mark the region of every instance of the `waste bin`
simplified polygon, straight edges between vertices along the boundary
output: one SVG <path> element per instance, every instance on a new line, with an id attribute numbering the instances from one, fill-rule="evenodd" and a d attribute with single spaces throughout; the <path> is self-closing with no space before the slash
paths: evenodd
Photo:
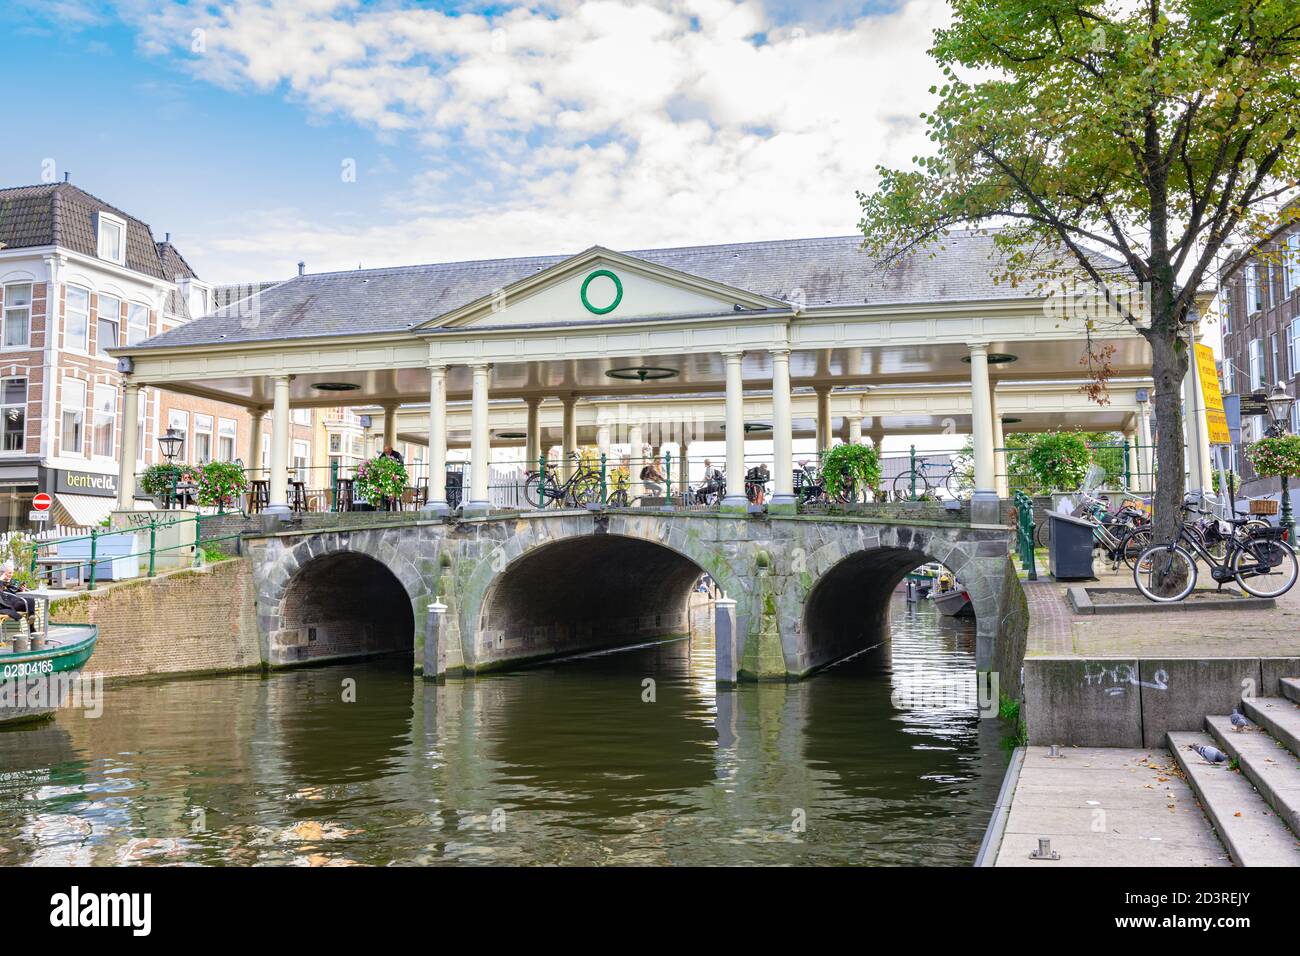
<path id="1" fill-rule="evenodd" d="M 1049 571 L 1055 580 L 1073 580 L 1093 578 L 1093 526 L 1087 521 L 1058 512 L 1052 512 L 1048 515 L 1050 535 L 1048 544 L 1049 558 Z"/>

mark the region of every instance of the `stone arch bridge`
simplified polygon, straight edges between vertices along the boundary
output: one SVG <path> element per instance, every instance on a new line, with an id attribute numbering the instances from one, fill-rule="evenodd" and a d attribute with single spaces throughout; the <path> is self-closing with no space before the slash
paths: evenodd
<path id="1" fill-rule="evenodd" d="M 981 671 L 998 671 L 1004 691 L 1017 687 L 1026 629 L 1025 597 L 1010 561 L 1011 533 L 1005 528 L 976 526 L 950 518 L 915 520 L 852 516 L 759 516 L 633 510 L 515 513 L 457 521 L 389 516 L 366 524 L 292 528 L 246 536 L 257 592 L 257 615 L 264 662 L 272 666 L 412 648 L 426 679 L 507 667 L 541 659 L 686 634 L 689 596 L 702 573 L 708 573 L 735 602 L 733 639 L 719 641 L 719 681 L 799 678 L 881 641 L 892 593 L 907 573 L 924 562 L 939 561 L 960 575 L 972 599 L 977 621 L 977 662 Z"/>

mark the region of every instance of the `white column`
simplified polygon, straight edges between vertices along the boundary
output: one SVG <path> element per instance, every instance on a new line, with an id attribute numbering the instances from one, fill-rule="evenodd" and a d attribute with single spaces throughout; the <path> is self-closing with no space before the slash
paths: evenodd
<path id="1" fill-rule="evenodd" d="M 1124 430 L 1124 440 L 1128 443 L 1127 464 L 1127 469 L 1129 473 L 1129 480 L 1126 490 L 1132 492 L 1140 488 L 1140 476 L 1139 472 L 1140 464 L 1139 451 L 1137 444 L 1136 428 L 1131 425 Z"/>
<path id="2" fill-rule="evenodd" d="M 690 490 L 690 460 L 689 445 L 685 439 L 685 433 L 683 430 L 683 439 L 679 445 L 679 457 L 677 469 L 679 493 L 688 494 Z"/>
<path id="3" fill-rule="evenodd" d="M 743 352 L 724 352 L 726 364 L 726 390 L 725 403 L 726 425 L 726 492 L 722 503 L 723 507 L 747 509 L 748 501 L 745 493 L 744 472 L 744 446 L 745 442 L 743 381 L 742 366 Z"/>
<path id="4" fill-rule="evenodd" d="M 793 441 L 792 406 L 789 361 L 789 351 L 785 349 L 775 349 L 771 351 L 772 370 L 773 447 L 773 495 L 769 506 L 789 509 L 794 507 L 796 501 L 793 490 Z"/>
<path id="5" fill-rule="evenodd" d="M 259 472 L 261 465 L 261 452 L 263 421 L 266 410 L 261 407 L 256 407 L 249 410 L 250 422 L 247 456 L 244 463 L 246 472 L 250 478 L 260 477 Z"/>
<path id="6" fill-rule="evenodd" d="M 396 414 L 397 406 L 394 404 L 385 404 L 383 407 L 384 414 L 383 433 L 383 442 L 385 446 L 396 448 Z"/>
<path id="7" fill-rule="evenodd" d="M 988 353 L 986 344 L 970 345 L 971 384 L 972 392 L 972 430 L 975 465 L 975 497 L 997 498 L 995 478 L 994 449 L 994 432 L 990 383 L 987 358 Z"/>
<path id="8" fill-rule="evenodd" d="M 643 429 L 640 424 L 629 425 L 628 440 L 630 447 L 630 457 L 634 472 L 638 474 L 645 462 L 639 461 L 644 453 Z"/>
<path id="9" fill-rule="evenodd" d="M 1184 432 L 1188 470 L 1187 491 L 1211 493 L 1211 485 L 1207 434 L 1197 366 L 1193 355 L 1183 382 Z"/>
<path id="10" fill-rule="evenodd" d="M 491 366 L 486 363 L 472 366 L 471 451 L 471 481 L 470 494 L 466 507 L 467 511 L 485 513 L 490 507 L 488 484 L 489 475 L 490 442 L 488 401 Z"/>
<path id="11" fill-rule="evenodd" d="M 273 397 L 271 447 L 269 485 L 269 503 L 265 512 L 275 514 L 288 514 L 288 480 L 290 419 L 289 396 L 291 376 L 281 375 L 273 377 Z"/>
<path id="12" fill-rule="evenodd" d="M 526 442 L 525 453 L 525 470 L 531 471 L 536 469 L 541 456 L 540 405 L 543 400 L 539 397 L 531 397 L 526 400 L 527 410 Z"/>
<path id="13" fill-rule="evenodd" d="M 138 457 L 137 438 L 139 415 L 140 385 L 127 379 L 124 383 L 123 392 L 122 434 L 117 492 L 117 510 L 134 510 L 136 461 Z"/>
<path id="14" fill-rule="evenodd" d="M 1009 483 L 1007 473 L 1007 460 L 1005 450 L 1005 439 L 1003 426 L 997 400 L 996 388 L 991 388 L 990 393 L 991 415 L 993 431 L 995 482 L 997 494 L 1001 498 L 1009 498 Z"/>
<path id="15" fill-rule="evenodd" d="M 853 444 L 862 444 L 862 427 L 861 418 L 854 416 L 849 418 L 848 427 L 848 443 Z"/>
<path id="16" fill-rule="evenodd" d="M 823 453 L 831 447 L 832 439 L 830 405 L 830 386 L 820 385 L 814 387 L 816 398 L 816 411 L 817 415 L 816 428 L 816 443 L 818 454 Z"/>
<path id="17" fill-rule="evenodd" d="M 428 442 L 429 456 L 429 497 L 423 510 L 439 515 L 448 513 L 449 509 L 446 493 L 446 469 L 447 447 L 446 422 L 446 366 L 432 364 L 429 369 L 430 375 Z"/>
<path id="18" fill-rule="evenodd" d="M 574 467 L 572 456 L 578 449 L 576 419 L 575 412 L 576 398 L 572 395 L 562 397 L 563 418 L 562 423 L 562 454 L 561 475 L 563 480 L 567 480 L 574 472 Z"/>
<path id="19" fill-rule="evenodd" d="M 596 443 L 599 454 L 608 456 L 611 439 L 611 430 L 609 424 L 601 424 L 597 426 L 596 437 Z"/>
<path id="20" fill-rule="evenodd" d="M 1154 490 L 1154 478 L 1153 471 L 1154 453 L 1150 423 L 1150 405 L 1149 397 L 1139 399 L 1138 426 L 1138 434 L 1140 475 L 1138 486 L 1141 490 L 1150 491 Z M 1143 390 L 1148 397 L 1150 391 Z"/>

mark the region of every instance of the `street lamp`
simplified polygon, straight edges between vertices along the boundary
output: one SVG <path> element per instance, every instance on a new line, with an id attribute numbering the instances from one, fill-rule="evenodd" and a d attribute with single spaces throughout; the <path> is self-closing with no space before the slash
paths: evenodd
<path id="1" fill-rule="evenodd" d="M 164 435 L 159 437 L 158 442 L 163 455 L 170 464 L 180 453 L 185 438 L 173 427 L 169 427 Z"/>
<path id="2" fill-rule="evenodd" d="M 1289 394 L 1283 383 L 1277 382 L 1267 397 L 1266 403 L 1271 421 L 1267 434 L 1272 437 L 1279 437 L 1287 434 L 1287 425 L 1295 399 Z M 1281 526 L 1287 530 L 1287 539 L 1294 542 L 1294 526 L 1289 495 L 1289 478 L 1284 472 L 1280 477 L 1281 499 Z"/>
<path id="3" fill-rule="evenodd" d="M 168 464 L 172 464 L 173 460 L 180 454 L 184 441 L 183 436 L 173 427 L 169 427 L 165 433 L 158 438 L 159 447 Z M 175 473 L 173 472 L 169 489 L 165 499 L 165 505 L 168 510 L 173 506 L 175 493 L 176 479 Z"/>

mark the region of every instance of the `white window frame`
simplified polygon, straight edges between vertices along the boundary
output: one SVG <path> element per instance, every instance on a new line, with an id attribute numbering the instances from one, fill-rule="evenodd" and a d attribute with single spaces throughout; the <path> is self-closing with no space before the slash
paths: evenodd
<path id="1" fill-rule="evenodd" d="M 1263 340 L 1255 338 L 1248 342 L 1248 382 L 1250 391 L 1254 391 L 1265 386 L 1265 374 Z"/>
<path id="2" fill-rule="evenodd" d="M 236 420 L 224 418 L 218 418 L 217 423 L 216 448 L 217 460 L 229 462 L 237 461 L 238 427 Z M 229 443 L 228 451 L 222 448 L 224 441 Z"/>
<path id="3" fill-rule="evenodd" d="M 9 455 L 22 455 L 26 453 L 28 401 L 29 395 L 30 383 L 26 376 L 13 375 L 0 378 L 0 413 L 3 417 L 4 427 L 0 431 L 0 454 Z M 21 408 L 22 414 L 22 424 L 18 449 L 9 449 L 4 447 L 8 429 L 8 416 L 10 408 Z M 21 403 L 17 402 L 8 402 L 6 394 L 9 382 L 23 382 L 23 395 Z"/>
<path id="4" fill-rule="evenodd" d="M 1221 306 L 1220 310 L 1221 320 L 1221 334 L 1225 336 L 1232 333 L 1232 315 L 1233 297 L 1230 289 L 1224 292 L 1221 297 Z"/>
<path id="5" fill-rule="evenodd" d="M 14 282 L 6 284 L 3 288 L 3 329 L 0 338 L 0 347 L 7 349 L 30 349 L 32 304 L 34 295 L 34 282 Z M 22 342 L 8 343 L 11 317 L 25 311 L 25 325 L 26 331 Z M 27 291 L 27 300 L 25 304 L 16 305 L 12 304 L 17 290 L 25 286 Z"/>
<path id="6" fill-rule="evenodd" d="M 87 400 L 89 393 L 88 383 L 84 379 L 68 376 L 62 380 L 60 407 L 60 454 L 67 456 L 86 457 L 86 426 Z M 70 430 L 78 437 L 74 448 L 68 449 L 68 439 Z M 79 394 L 79 402 L 69 403 L 69 387 Z M 69 429 L 68 412 L 74 413 L 73 429 Z"/>
<path id="7" fill-rule="evenodd" d="M 1289 296 L 1300 287 L 1300 231 L 1287 235 L 1285 244 L 1286 254 L 1283 270 L 1284 296 Z"/>
<path id="8" fill-rule="evenodd" d="M 1222 382 L 1224 395 L 1233 393 L 1235 389 L 1235 364 L 1232 359 L 1227 359 L 1223 362 L 1222 369 Z"/>
<path id="9" fill-rule="evenodd" d="M 1252 316 L 1260 310 L 1260 291 L 1258 271 L 1254 262 L 1247 264 L 1245 271 L 1245 296 L 1247 317 Z"/>
<path id="10" fill-rule="evenodd" d="M 1296 317 L 1287 325 L 1288 379 L 1300 375 L 1300 317 Z M 1300 401 L 1296 404 L 1300 407 Z"/>
<path id="11" fill-rule="evenodd" d="M 93 458 L 103 460 L 114 460 L 117 456 L 118 394 L 118 387 L 106 384 L 95 384 L 93 390 L 91 452 Z M 108 424 L 109 432 L 107 444 L 109 450 L 107 455 L 99 451 L 101 428 L 102 405 L 108 405 L 110 409 Z M 111 402 L 102 402 L 102 397 L 111 394 Z"/>
<path id="12" fill-rule="evenodd" d="M 291 416 L 291 420 L 293 425 L 310 426 L 312 423 L 312 409 L 308 407 L 301 407 L 292 409 Z"/>
<path id="13" fill-rule="evenodd" d="M 1279 335 L 1275 332 L 1269 334 L 1269 348 L 1271 367 L 1270 385 L 1283 379 L 1282 371 L 1280 364 L 1281 360 L 1279 340 Z"/>
<path id="14" fill-rule="evenodd" d="M 294 440 L 291 445 L 291 458 L 290 465 L 295 475 L 295 479 L 307 483 L 311 461 L 311 443 L 304 440 Z"/>
<path id="15" fill-rule="evenodd" d="M 127 240 L 127 222 L 123 219 L 106 212 L 100 211 L 95 214 L 96 224 L 96 246 L 98 258 L 125 266 Z M 105 240 L 107 236 L 106 226 L 117 228 L 120 241 L 116 256 L 105 254 Z"/>
<path id="16" fill-rule="evenodd" d="M 189 430 L 189 412 L 173 408 L 168 410 L 167 428 L 176 430 L 183 439 L 180 461 L 188 461 L 191 450 Z"/>
<path id="17" fill-rule="evenodd" d="M 89 354 L 90 306 L 91 292 L 88 288 L 73 284 L 68 284 L 65 289 L 64 328 L 64 350 L 85 354 Z M 85 308 L 84 313 L 74 312 L 71 303 L 73 291 L 85 294 Z M 74 317 L 84 317 L 81 333 L 80 342 L 73 342 L 74 329 L 73 322 Z"/>
<path id="18" fill-rule="evenodd" d="M 201 465 L 213 460 L 215 435 L 215 425 L 213 415 L 195 413 L 193 417 L 193 453 L 190 458 L 190 464 Z M 200 459 L 200 436 L 205 437 L 207 446 L 206 457 Z"/>
<path id="19" fill-rule="evenodd" d="M 147 304 L 136 302 L 127 302 L 127 336 L 126 345 L 131 346 L 135 345 L 149 337 L 149 324 L 150 310 Z"/>
<path id="20" fill-rule="evenodd" d="M 96 299 L 96 354 L 101 357 L 109 358 L 106 353 L 106 348 L 116 348 L 120 346 L 122 320 L 121 313 L 122 301 L 119 297 L 106 293 L 98 293 Z M 111 323 L 113 330 L 113 340 L 111 345 L 106 346 L 103 340 L 103 327 L 105 323 Z M 104 304 L 107 301 L 115 304 L 115 311 L 110 318 L 105 316 Z"/>

